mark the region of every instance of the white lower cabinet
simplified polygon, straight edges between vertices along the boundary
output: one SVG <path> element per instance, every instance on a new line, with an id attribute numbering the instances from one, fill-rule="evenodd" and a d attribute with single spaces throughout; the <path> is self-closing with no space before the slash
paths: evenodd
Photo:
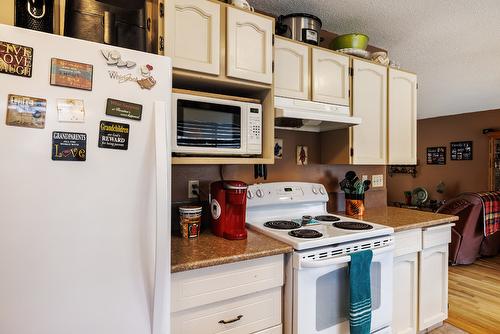
<path id="1" fill-rule="evenodd" d="M 217 333 L 232 334 L 275 334 L 282 333 L 282 293 L 284 265 L 283 255 L 278 255 L 258 259 L 176 273 L 172 275 L 172 300 L 171 329 L 174 334 L 213 334 Z"/>
<path id="2" fill-rule="evenodd" d="M 394 334 L 409 334 L 422 332 L 446 319 L 448 315 L 447 309 L 448 299 L 448 244 L 451 240 L 451 228 L 454 224 L 446 224 L 424 229 L 416 229 L 395 233 L 395 240 L 396 246 L 394 264 L 394 293 L 393 324 L 392 329 Z"/>

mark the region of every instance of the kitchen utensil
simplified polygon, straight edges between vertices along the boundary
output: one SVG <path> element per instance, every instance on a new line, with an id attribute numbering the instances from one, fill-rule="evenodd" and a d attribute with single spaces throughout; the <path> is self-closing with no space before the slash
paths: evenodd
<path id="1" fill-rule="evenodd" d="M 337 50 L 351 48 L 365 50 L 368 45 L 369 38 L 367 35 L 356 33 L 347 34 L 338 36 L 333 39 L 330 46 L 333 50 Z"/>
<path id="2" fill-rule="evenodd" d="M 371 59 L 371 55 L 370 52 L 365 50 L 352 48 L 347 48 L 343 49 L 340 49 L 336 51 L 344 53 L 346 54 L 355 56 L 366 59 Z"/>
<path id="3" fill-rule="evenodd" d="M 412 204 L 415 205 L 421 205 L 425 203 L 428 199 L 428 193 L 426 189 L 422 187 L 416 187 L 412 192 Z"/>
<path id="4" fill-rule="evenodd" d="M 365 180 L 363 183 L 364 188 L 364 192 L 368 191 L 370 187 L 371 183 L 371 181 L 369 180 Z"/>
<path id="5" fill-rule="evenodd" d="M 348 171 L 347 173 L 346 171 L 345 178 L 350 181 L 354 179 L 356 177 L 356 173 L 353 171 Z"/>
<path id="6" fill-rule="evenodd" d="M 299 41 L 314 45 L 319 45 L 320 39 L 320 35 L 322 24 L 321 20 L 317 17 L 313 15 L 304 13 L 293 13 L 291 14 L 279 16 L 276 25 L 276 34 L 283 36 Z"/>

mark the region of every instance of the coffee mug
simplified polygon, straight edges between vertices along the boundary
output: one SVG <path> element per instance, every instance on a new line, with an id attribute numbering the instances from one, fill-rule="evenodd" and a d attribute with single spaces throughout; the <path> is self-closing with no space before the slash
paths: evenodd
<path id="1" fill-rule="evenodd" d="M 253 12 L 254 10 L 254 8 L 250 6 L 247 0 L 231 0 L 231 4 L 237 7 L 248 10 Z"/>

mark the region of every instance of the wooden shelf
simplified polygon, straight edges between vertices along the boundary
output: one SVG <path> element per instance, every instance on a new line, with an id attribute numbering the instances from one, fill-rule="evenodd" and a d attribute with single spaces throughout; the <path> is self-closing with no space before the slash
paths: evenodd
<path id="1" fill-rule="evenodd" d="M 223 165 L 232 164 L 246 164 L 244 165 L 253 164 L 274 164 L 274 158 L 256 158 L 234 157 L 172 157 L 172 164 L 177 165 L 196 165 L 219 164 Z"/>

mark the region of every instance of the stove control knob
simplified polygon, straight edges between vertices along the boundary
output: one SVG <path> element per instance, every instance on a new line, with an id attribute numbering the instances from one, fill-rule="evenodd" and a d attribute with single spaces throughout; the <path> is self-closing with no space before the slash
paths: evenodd
<path id="1" fill-rule="evenodd" d="M 318 193 L 318 189 L 317 188 L 313 186 L 312 189 L 313 194 L 317 195 Z"/>
<path id="2" fill-rule="evenodd" d="M 262 190 L 261 189 L 257 189 L 256 193 L 257 197 L 261 198 L 264 197 L 264 194 Z"/>
<path id="3" fill-rule="evenodd" d="M 324 187 L 320 187 L 320 189 L 319 190 L 322 195 L 325 195 L 326 191 L 325 191 Z"/>
<path id="4" fill-rule="evenodd" d="M 248 199 L 252 199 L 254 196 L 252 191 L 250 190 L 248 190 L 247 193 L 247 197 Z"/>

